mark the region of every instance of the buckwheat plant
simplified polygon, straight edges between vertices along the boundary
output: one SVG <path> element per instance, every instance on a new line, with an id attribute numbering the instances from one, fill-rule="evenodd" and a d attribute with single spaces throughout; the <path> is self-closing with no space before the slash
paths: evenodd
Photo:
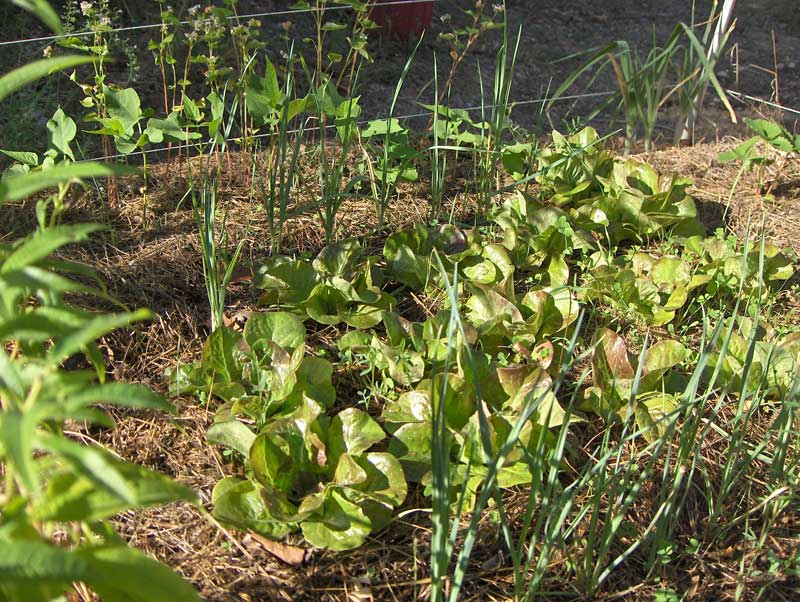
<path id="1" fill-rule="evenodd" d="M 248 114 L 246 90 L 249 78 L 255 74 L 256 59 L 258 52 L 266 46 L 260 39 L 260 33 L 261 21 L 252 18 L 245 23 L 239 23 L 237 17 L 236 24 L 230 30 L 231 36 L 235 50 L 235 57 L 238 76 L 235 82 L 235 91 L 239 101 L 239 118 L 241 126 L 241 141 L 243 149 L 247 152 L 251 152 L 255 149 L 253 136 L 257 134 L 257 129 Z M 237 0 L 225 0 L 227 4 L 236 15 Z"/>
<path id="2" fill-rule="evenodd" d="M 91 43 L 86 43 L 85 38 L 71 37 L 59 39 L 58 44 L 64 47 L 91 55 L 96 59 L 91 63 L 93 71 L 89 79 L 83 80 L 75 69 L 68 78 L 81 89 L 84 97 L 81 101 L 83 107 L 94 110 L 84 117 L 88 120 L 108 118 L 108 113 L 103 89 L 106 84 L 106 64 L 111 54 L 110 38 L 113 27 L 113 13 L 107 0 L 82 0 L 79 5 L 80 12 L 73 10 L 67 13 L 73 21 L 70 26 L 84 28 L 92 32 Z M 108 204 L 115 205 L 118 199 L 115 177 L 109 176 L 107 183 Z M 100 137 L 104 156 L 111 156 L 113 147 L 111 138 L 105 135 Z"/>
<path id="3" fill-rule="evenodd" d="M 494 4 L 491 8 L 491 14 L 486 11 L 488 3 L 483 0 L 476 0 L 473 9 L 464 9 L 463 13 L 467 17 L 468 21 L 466 25 L 460 26 L 456 25 L 451 15 L 447 13 L 440 17 L 442 23 L 451 27 L 451 31 L 439 33 L 439 39 L 445 41 L 449 47 L 449 55 L 452 61 L 449 72 L 437 102 L 442 103 L 448 94 L 458 68 L 468 53 L 486 31 L 503 27 L 505 8 L 504 4 Z"/>
<path id="4" fill-rule="evenodd" d="M 160 36 L 158 40 L 150 40 L 147 47 L 153 55 L 155 63 L 159 69 L 162 81 L 164 108 L 165 113 L 169 114 L 175 103 L 178 85 L 177 84 L 176 60 L 174 51 L 175 47 L 175 38 L 180 22 L 172 7 L 163 0 L 153 0 L 158 5 L 161 22 L 161 26 L 159 30 Z M 168 85 L 167 74 L 169 70 L 170 82 Z M 170 89 L 172 93 L 171 102 L 169 95 Z"/>
<path id="5" fill-rule="evenodd" d="M 225 42 L 227 31 L 227 17 L 231 14 L 227 9 L 209 6 L 203 9 L 200 40 L 205 46 L 206 52 L 192 57 L 191 61 L 205 66 L 204 74 L 206 86 L 213 91 L 219 94 L 224 86 L 225 79 L 233 70 L 223 64 L 220 54 Z"/>

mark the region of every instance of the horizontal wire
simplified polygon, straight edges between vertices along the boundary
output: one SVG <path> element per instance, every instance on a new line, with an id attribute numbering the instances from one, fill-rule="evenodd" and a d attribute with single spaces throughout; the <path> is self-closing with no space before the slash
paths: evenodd
<path id="1" fill-rule="evenodd" d="M 792 114 L 800 115 L 800 110 L 792 108 L 758 97 L 752 96 L 728 89 L 725 89 L 725 92 L 739 99 L 743 99 L 767 105 Z"/>
<path id="2" fill-rule="evenodd" d="M 80 161 L 100 161 L 135 157 L 174 150 L 191 149 L 211 144 L 211 140 L 203 142 L 190 144 L 177 144 L 123 154 L 117 154 L 109 156 L 101 156 Z M 614 91 L 605 91 L 582 94 L 568 95 L 553 99 L 543 98 L 509 102 L 511 108 L 533 104 L 542 104 L 546 102 L 556 102 L 610 96 L 618 93 Z M 757 97 L 726 89 L 725 92 L 735 97 L 765 104 L 787 112 L 800 115 L 800 110 L 788 107 Z M 429 116 L 431 112 L 424 112 L 391 117 L 400 121 Z M 285 134 L 295 134 L 309 132 L 317 132 L 321 130 L 320 125 L 308 128 L 299 128 L 288 130 Z M 493 108 L 498 105 L 478 105 L 453 110 L 473 111 Z M 263 133 L 250 137 L 254 139 L 260 139 L 270 137 L 272 133 Z M 380 117 L 360 120 L 357 122 L 362 125 Z M 335 128 L 335 125 L 327 125 L 326 130 Z"/>
<path id="3" fill-rule="evenodd" d="M 284 16 L 296 14 L 311 13 L 321 11 L 329 11 L 352 10 L 350 5 L 340 5 L 321 8 L 311 7 L 304 9 L 289 9 L 277 11 L 256 13 L 241 15 L 233 15 L 226 18 L 230 21 L 234 21 L 273 16 Z M 52 41 L 75 37 L 85 37 L 95 35 L 95 31 L 82 31 L 82 32 L 44 36 L 3 41 L 0 41 L 0 46 L 13 45 L 27 43 Z M 153 23 L 102 30 L 102 33 L 113 33 L 161 28 L 164 23 Z M 420 3 L 422 1 L 426 3 L 435 3 L 442 0 L 387 0 L 386 2 L 381 2 L 381 6 L 388 6 Z M 192 23 L 188 20 L 179 22 L 180 26 Z"/>
<path id="4" fill-rule="evenodd" d="M 174 150 L 190 149 L 210 145 L 212 141 L 208 141 L 189 144 L 177 144 L 133 152 L 128 154 L 119 154 L 107 156 L 101 156 L 89 159 L 85 159 L 77 162 L 100 161 L 135 157 Z M 511 108 L 533 104 L 542 104 L 546 102 L 555 102 L 588 98 L 609 96 L 617 93 L 609 91 L 574 95 L 567 95 L 554 99 L 548 98 L 532 99 L 513 102 L 508 103 Z M 424 117 L 433 114 L 429 111 L 424 112 L 391 117 L 399 121 Z M 298 128 L 291 130 L 287 130 L 286 134 L 295 134 L 309 132 L 317 132 L 321 130 L 320 125 L 307 128 Z M 498 105 L 480 105 L 452 110 L 473 111 L 494 108 Z M 264 133 L 248 137 L 252 139 L 260 139 L 270 137 L 272 133 Z M 357 122 L 360 126 L 381 117 L 376 117 L 372 119 L 362 119 Z M 336 125 L 325 126 L 327 130 L 334 129 Z M 229 143 L 235 141 L 230 139 Z"/>

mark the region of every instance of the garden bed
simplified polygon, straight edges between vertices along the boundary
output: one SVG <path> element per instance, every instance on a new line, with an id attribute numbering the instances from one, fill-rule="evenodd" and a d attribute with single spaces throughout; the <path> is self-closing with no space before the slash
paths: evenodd
<path id="1" fill-rule="evenodd" d="M 179 570 L 210 600 L 343 600 L 372 595 L 374 599 L 416 600 L 424 597 L 429 586 L 428 567 L 430 524 L 427 512 L 414 511 L 430 503 L 413 487 L 391 527 L 368 538 L 364 545 L 352 552 L 314 551 L 303 546 L 302 537 L 290 537 L 288 542 L 309 550 L 299 566 L 290 566 L 271 555 L 255 537 L 234 530 L 222 531 L 186 503 L 124 514 L 115 521 L 119 530 L 134 545 Z M 141 225 L 143 198 L 123 193 L 121 208 L 111 212 L 77 202 L 67 220 L 85 220 L 88 214 L 112 225 L 112 229 L 68 256 L 92 267 L 109 286 L 109 292 L 128 306 L 148 306 L 158 317 L 128 334 L 107 338 L 103 344 L 115 379 L 141 382 L 167 394 L 166 372 L 178 363 L 197 360 L 208 333 L 208 317 L 198 245 L 190 208 L 178 206 L 171 191 L 184 189 L 184 174 L 172 164 L 152 165 L 150 205 L 155 221 L 144 231 Z M 790 193 L 800 174 L 800 165 L 790 164 L 784 179 L 787 184 L 768 202 L 758 192 L 755 174 L 746 174 L 727 212 L 723 210 L 738 167 L 716 163 L 717 154 L 736 145 L 732 142 L 661 151 L 635 157 L 661 169 L 694 177 L 690 191 L 697 201 L 699 215 L 708 229 L 722 227 L 743 237 L 748 227 L 757 230 L 763 220 L 766 238 L 800 251 L 795 224 L 800 217 L 798 196 Z M 240 471 L 230 457 L 206 442 L 205 433 L 214 421 L 214 409 L 191 396 L 177 399 L 178 415 L 174 418 L 149 413 L 117 414 L 118 428 L 99 437 L 124 458 L 162 472 L 195 489 L 210 509 L 211 490 L 220 478 Z M 603 598 L 649 600 L 663 588 L 692 592 L 694 599 L 732 599 L 740 584 L 735 578 L 741 561 L 757 567 L 762 560 L 747 557 L 741 542 L 724 539 L 693 561 L 663 568 L 659 586 L 638 571 L 636 561 L 623 564 L 597 594 Z M 480 522 L 479 535 L 464 590 L 467 599 L 506 599 L 513 580 L 498 525 L 488 515 Z M 243 169 L 224 174 L 223 196 L 232 240 L 247 240 L 243 264 L 256 266 L 265 259 L 261 243 L 266 231 L 261 207 L 246 200 Z M 425 184 L 401 187 L 390 220 L 398 230 L 418 222 L 429 211 L 423 199 Z M 314 254 L 324 245 L 324 234 L 316 221 L 301 216 L 287 224 L 287 253 Z M 773 527 L 771 548 L 783 559 L 797 554 L 798 515 L 789 512 Z M 256 303 L 259 294 L 246 278 L 231 286 L 228 314 L 244 322 L 249 314 L 261 310 Z M 356 202 L 343 208 L 342 236 L 360 236 L 373 230 L 373 207 Z M 568 592 L 572 574 L 566 559 L 554 559 L 547 572 L 544 590 Z M 336 370 L 337 407 L 362 406 L 352 374 Z M 577 450 L 590 445 L 604 428 L 602 419 L 596 416 L 574 430 L 571 442 Z M 324 326 L 313 329 L 308 342 L 313 353 L 333 348 L 342 331 Z M 800 325 L 800 308 L 796 292 L 784 295 L 778 317 L 789 329 Z M 505 510 L 513 517 L 525 509 L 526 490 L 522 487 L 509 490 L 504 495 Z M 790 596 L 797 582 L 780 580 L 769 587 L 770 599 Z M 714 463 L 724 441 L 710 441 L 701 450 L 707 461 Z M 628 513 L 631 530 L 642 531 L 647 511 Z M 772 420 L 768 413 L 751 425 L 753 437 Z M 380 250 L 386 237 L 373 235 L 364 242 L 371 249 Z M 233 165 L 247 165 L 247 158 L 233 155 Z M 689 538 L 693 527 L 687 524 L 679 529 Z M 761 587 L 755 580 L 745 585 L 747 591 Z M 138 190 L 135 180 L 122 190 Z M 369 405 L 370 411 L 380 415 L 380 407 Z"/>
<path id="2" fill-rule="evenodd" d="M 374 35 L 365 5 L 355 20 L 323 0 L 295 5 L 291 23 L 241 21 L 236 14 L 251 7 L 232 0 L 225 6 L 173 10 L 159 1 L 163 23 L 150 47 L 159 73 L 122 85 L 124 72 L 135 75 L 136 49 L 107 28 L 120 20 L 106 2 L 76 4 L 66 11 L 70 26 L 85 21 L 94 43 L 65 39 L 71 53 L 125 52 L 126 66 L 63 56 L 27 68 L 77 66 L 63 108 L 41 104 L 47 135 L 32 149 L 25 124 L 10 132 L 0 191 L 0 332 L 0 546 L 9 546 L 0 596 L 23 600 L 27 591 L 76 600 L 146 598 L 193 599 L 192 586 L 208 600 L 427 600 L 460 599 L 789 600 L 800 592 L 800 440 L 797 435 L 800 397 L 800 137 L 771 103 L 738 111 L 744 126 L 723 125 L 732 112 L 721 86 L 754 93 L 766 88 L 755 74 L 769 73 L 775 100 L 798 86 L 792 61 L 750 29 L 758 61 L 773 60 L 773 70 L 750 64 L 741 81 L 721 62 L 711 69 L 704 50 L 710 33 L 677 6 L 663 7 L 656 36 L 665 48 L 648 48 L 643 25 L 653 19 L 612 2 L 602 12 L 544 2 L 542 18 L 514 39 L 528 3 L 509 2 L 448 17 L 458 3 L 440 0 L 429 37 L 417 46 Z M 617 95 L 556 98 L 541 112 L 536 88 L 556 70 L 561 81 L 617 87 Z M 703 89 L 711 90 L 692 146 L 662 148 Z M 577 49 L 563 27 L 601 45 L 617 38 L 632 23 L 631 41 L 614 41 L 583 69 L 576 60 L 550 61 Z M 26 106 L 25 77 L 4 78 L 0 93 Z M 435 70 L 433 55 L 444 46 L 452 71 Z M 742 3 L 743 17 L 760 13 L 756 1 Z M 553 95 L 596 90 L 563 85 Z M 781 52 L 794 53 L 797 40 L 789 34 Z M 792 16 L 774 20 L 783 37 Z M 136 550 L 171 566 L 185 582 Z M 386 59 L 399 52 L 406 70 Z M 36 2 L 44 22 L 56 18 Z M 47 559 L 32 573 L 29 558 Z"/>

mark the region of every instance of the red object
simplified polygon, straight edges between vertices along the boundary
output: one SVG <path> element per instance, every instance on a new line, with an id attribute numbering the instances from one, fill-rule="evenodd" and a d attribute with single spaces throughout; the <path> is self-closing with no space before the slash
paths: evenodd
<path id="1" fill-rule="evenodd" d="M 433 7 L 433 0 L 413 2 L 395 3 L 399 0 L 378 0 L 377 5 L 373 9 L 371 17 L 377 24 L 383 27 L 386 33 L 404 38 L 415 37 L 420 37 L 425 30 L 431 26 Z M 381 4 L 388 4 L 388 6 L 381 6 Z"/>

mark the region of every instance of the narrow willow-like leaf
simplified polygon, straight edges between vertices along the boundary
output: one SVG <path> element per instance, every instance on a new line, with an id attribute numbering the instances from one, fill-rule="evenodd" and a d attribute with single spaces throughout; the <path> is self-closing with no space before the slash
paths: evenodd
<path id="1" fill-rule="evenodd" d="M 168 567 L 127 546 L 116 545 L 110 546 L 94 547 L 79 551 L 80 556 L 98 577 L 86 580 L 105 602 L 193 602 L 201 600 L 190 584 L 182 579 Z"/>
<path id="2" fill-rule="evenodd" d="M 0 439 L 3 443 L 5 453 L 23 486 L 30 492 L 36 492 L 38 485 L 37 477 L 32 456 L 33 445 L 34 425 L 31 414 L 5 410 L 0 415 Z"/>
<path id="3" fill-rule="evenodd" d="M 163 475 L 135 465 L 111 460 L 115 468 L 128 481 L 134 502 L 130 503 L 106 489 L 96 487 L 92 481 L 71 471 L 56 475 L 49 482 L 46 495 L 31 510 L 31 516 L 34 520 L 67 522 L 76 521 L 96 521 L 105 520 L 128 509 L 152 506 L 178 501 L 196 502 L 196 494 L 190 489 Z"/>
<path id="4" fill-rule="evenodd" d="M 79 408 L 94 403 L 101 403 L 141 409 L 156 409 L 174 414 L 175 408 L 160 395 L 141 385 L 119 382 L 113 382 L 95 386 L 70 396 L 67 403 L 69 408 Z"/>
<path id="5" fill-rule="evenodd" d="M 103 335 L 134 322 L 150 318 L 152 314 L 147 310 L 138 310 L 134 312 L 115 314 L 103 314 L 87 322 L 82 328 L 59 340 L 48 355 L 48 364 L 56 365 L 68 357 L 82 350 L 83 347 Z"/>
<path id="6" fill-rule="evenodd" d="M 110 454 L 97 448 L 84 446 L 59 436 L 53 435 L 45 435 L 40 433 L 37 438 L 37 447 L 50 451 L 62 457 L 71 464 L 80 473 L 97 485 L 108 489 L 129 505 L 134 505 L 136 500 L 135 491 L 122 474 Z"/>
<path id="7" fill-rule="evenodd" d="M 0 583 L 7 584 L 18 582 L 46 582 L 53 583 L 64 582 L 65 585 L 73 581 L 89 581 L 95 576 L 90 564 L 79 556 L 65 549 L 44 543 L 40 541 L 28 541 L 20 540 L 14 541 L 0 540 L 0 546 L 4 552 L 0 556 Z"/>
<path id="8" fill-rule="evenodd" d="M 54 32 L 61 33 L 62 27 L 58 14 L 49 4 L 46 0 L 12 0 L 14 4 L 32 13 Z"/>
<path id="9" fill-rule="evenodd" d="M 38 60 L 11 71 L 0 78 L 0 102 L 12 93 L 30 83 L 55 72 L 79 65 L 93 62 L 94 58 L 89 56 L 73 55 L 68 55 L 60 57 Z"/>
<path id="10" fill-rule="evenodd" d="M 69 181 L 77 181 L 83 178 L 136 174 L 138 170 L 124 166 L 106 163 L 88 162 L 60 164 L 48 170 L 9 177 L 0 183 L 0 204 L 10 201 L 20 200 L 45 189 L 50 188 Z"/>
<path id="11" fill-rule="evenodd" d="M 737 123 L 736 115 L 722 87 L 715 74 L 713 65 L 706 56 L 705 50 L 702 45 L 693 32 L 690 27 L 682 23 L 681 26 L 689 39 L 691 44 L 697 52 L 697 56 L 703 67 L 704 73 L 712 85 L 722 103 L 728 112 L 732 122 Z"/>
<path id="12" fill-rule="evenodd" d="M 5 274 L 36 263 L 44 259 L 54 251 L 69 243 L 85 240 L 90 233 L 103 229 L 100 224 L 82 224 L 80 225 L 63 225 L 37 231 L 32 235 L 19 247 L 5 259 L 0 267 L 0 274 Z"/>

